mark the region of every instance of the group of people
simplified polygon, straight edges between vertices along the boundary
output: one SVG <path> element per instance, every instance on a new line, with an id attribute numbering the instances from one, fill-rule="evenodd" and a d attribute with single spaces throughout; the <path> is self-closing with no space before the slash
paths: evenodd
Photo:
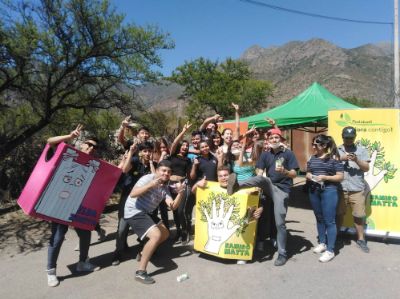
<path id="1" fill-rule="evenodd" d="M 118 141 L 125 149 L 118 166 L 124 172 L 119 182 L 120 196 L 115 250 L 111 265 L 118 266 L 128 248 L 127 239 L 130 227 L 137 236 L 141 247 L 137 256 L 138 267 L 134 277 L 138 281 L 147 284 L 156 282 L 147 272 L 147 265 L 158 246 L 170 237 L 170 223 L 167 210 L 173 211 L 173 219 L 176 229 L 173 241 L 187 245 L 193 232 L 192 213 L 196 200 L 196 188 L 204 188 L 208 181 L 216 181 L 231 195 L 242 187 L 260 187 L 260 207 L 254 210 L 252 215 L 258 222 L 256 249 L 263 250 L 265 239 L 270 238 L 279 252 L 273 265 L 282 266 L 288 261 L 286 246 L 286 218 L 290 191 L 299 168 L 298 162 L 274 120 L 267 119 L 273 128 L 265 132 L 263 140 L 260 132 L 255 127 L 240 135 L 239 105 L 233 104 L 236 122 L 233 129 L 226 128 L 220 133 L 217 127 L 222 118 L 218 115 L 207 118 L 198 129 L 190 133 L 191 123 L 187 122 L 170 145 L 165 138 L 153 138 L 147 128 L 131 122 L 130 117 L 124 119 L 119 130 Z M 347 206 L 351 206 L 358 235 L 357 245 L 364 251 L 368 252 L 364 235 L 365 201 L 363 173 L 368 170 L 368 154 L 365 149 L 355 144 L 356 131 L 351 126 L 343 130 L 343 145 L 337 147 L 331 136 L 319 135 L 314 137 L 312 145 L 314 152 L 307 164 L 307 177 L 310 201 L 317 219 L 318 243 L 313 252 L 321 254 L 319 261 L 327 262 L 333 258 L 337 233 Z M 49 245 L 47 271 L 48 285 L 54 287 L 60 283 L 56 275 L 57 260 L 68 226 L 52 222 L 51 227 L 52 232 Z M 90 231 L 75 228 L 79 238 L 79 261 L 75 270 L 91 272 L 100 269 L 89 261 Z M 54 148 L 60 143 L 71 141 L 80 136 L 82 129 L 80 125 L 68 135 L 49 138 L 46 142 Z M 95 156 L 99 143 L 95 137 L 88 136 L 80 145 L 80 151 Z M 186 140 L 185 136 L 190 136 L 192 140 Z"/>

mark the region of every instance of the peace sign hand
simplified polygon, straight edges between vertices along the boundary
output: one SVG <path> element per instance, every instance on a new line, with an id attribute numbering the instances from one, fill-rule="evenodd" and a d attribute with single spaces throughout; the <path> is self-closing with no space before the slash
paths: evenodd
<path id="1" fill-rule="evenodd" d="M 193 125 L 188 121 L 185 125 L 184 124 L 183 130 L 186 131 Z"/>
<path id="2" fill-rule="evenodd" d="M 128 116 L 122 121 L 121 126 L 125 128 L 129 125 L 131 117 L 131 115 Z"/>
<path id="3" fill-rule="evenodd" d="M 76 138 L 80 136 L 82 128 L 83 128 L 83 125 L 79 124 L 78 124 L 75 130 L 73 130 L 70 134 L 71 138 Z"/>

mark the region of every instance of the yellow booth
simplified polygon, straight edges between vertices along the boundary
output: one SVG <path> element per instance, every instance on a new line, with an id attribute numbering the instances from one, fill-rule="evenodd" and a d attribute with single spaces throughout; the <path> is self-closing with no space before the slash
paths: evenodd
<path id="1" fill-rule="evenodd" d="M 400 195 L 400 175 L 398 169 L 400 165 L 400 109 L 373 109 L 347 110 L 339 110 L 329 111 L 328 120 L 329 135 L 333 136 L 338 146 L 342 143 L 342 139 L 341 134 L 344 127 L 349 126 L 356 128 L 357 136 L 355 142 L 365 147 L 368 150 L 370 158 L 369 169 L 364 175 L 369 190 L 366 190 L 367 210 L 366 227 L 366 234 L 391 237 L 400 237 L 400 208 L 398 199 Z M 348 210 L 346 214 L 344 225 L 349 228 L 353 227 L 352 213 Z"/>
<path id="2" fill-rule="evenodd" d="M 251 260 L 253 255 L 253 251 L 256 234 L 256 229 L 257 221 L 249 217 L 258 206 L 259 200 L 259 194 L 257 188 L 250 188 L 242 189 L 230 196 L 227 194 L 226 189 L 220 187 L 218 183 L 214 182 L 208 182 L 206 188 L 197 188 L 196 199 L 196 209 L 195 230 L 194 249 L 200 252 L 220 257 L 226 259 Z"/>

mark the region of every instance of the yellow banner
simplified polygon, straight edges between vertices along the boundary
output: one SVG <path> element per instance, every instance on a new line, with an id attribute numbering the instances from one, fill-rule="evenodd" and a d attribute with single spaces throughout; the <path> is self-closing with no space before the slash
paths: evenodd
<path id="1" fill-rule="evenodd" d="M 258 207 L 259 199 L 259 195 L 257 189 L 253 188 L 243 189 L 230 196 L 227 194 L 226 189 L 220 187 L 218 183 L 214 182 L 208 182 L 206 188 L 197 188 L 196 199 L 196 211 L 194 247 L 197 251 L 227 259 L 250 260 L 252 259 L 254 244 L 256 233 L 256 221 L 250 217 L 253 211 Z"/>
<path id="2" fill-rule="evenodd" d="M 350 126 L 355 127 L 357 132 L 356 142 L 367 149 L 371 160 L 369 172 L 365 172 L 365 179 L 371 191 L 367 198 L 367 233 L 380 235 L 388 233 L 393 236 L 400 236 L 400 210 L 398 200 L 399 196 L 400 176 L 398 168 L 400 167 L 400 150 L 399 109 L 362 109 L 358 110 L 341 110 L 329 111 L 328 120 L 329 135 L 333 136 L 338 146 L 343 143 L 341 135 L 343 127 Z M 346 214 L 345 225 L 351 227 L 353 226 L 352 217 L 349 209 Z"/>

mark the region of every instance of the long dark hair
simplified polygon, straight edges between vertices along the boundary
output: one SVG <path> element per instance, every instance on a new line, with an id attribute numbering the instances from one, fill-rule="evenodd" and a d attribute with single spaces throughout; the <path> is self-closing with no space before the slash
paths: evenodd
<path id="1" fill-rule="evenodd" d="M 333 138 L 333 137 L 321 134 L 314 136 L 313 140 L 311 141 L 314 143 L 320 144 L 325 147 L 327 152 L 326 153 L 325 159 L 333 159 L 338 160 L 339 158 L 339 153 L 335 142 Z"/>
<path id="2" fill-rule="evenodd" d="M 182 140 L 176 147 L 175 151 L 173 152 L 171 152 L 171 156 L 174 156 L 179 154 L 182 146 L 185 142 L 189 147 L 190 144 L 188 140 Z M 186 155 L 184 156 L 187 156 L 187 152 Z"/>
<path id="3" fill-rule="evenodd" d="M 218 131 L 214 131 L 216 132 L 212 132 L 208 137 L 208 139 L 207 141 L 211 152 L 215 153 L 218 148 L 218 147 L 222 145 L 222 137 L 220 132 Z M 217 147 L 214 143 L 213 139 L 217 137 L 221 138 L 220 139 L 220 143 Z"/>

